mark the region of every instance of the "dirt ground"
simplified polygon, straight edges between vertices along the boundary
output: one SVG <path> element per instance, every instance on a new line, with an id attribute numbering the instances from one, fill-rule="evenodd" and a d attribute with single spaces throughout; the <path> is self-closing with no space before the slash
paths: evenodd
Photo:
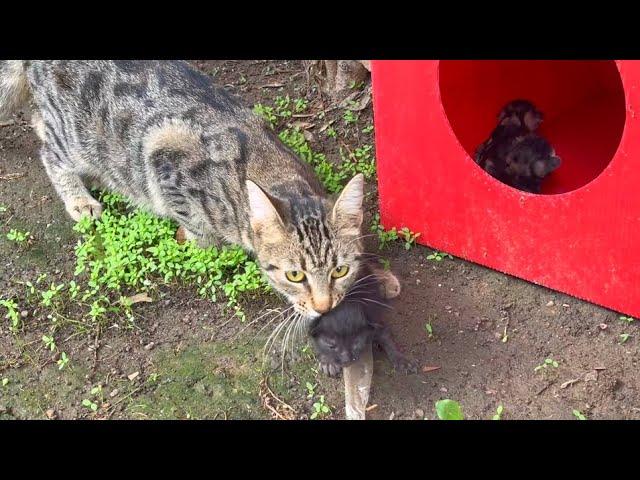
<path id="1" fill-rule="evenodd" d="M 503 419 L 576 419 L 572 412 L 577 409 L 589 419 L 640 419 L 640 378 L 636 372 L 638 359 L 638 325 L 619 320 L 619 314 L 456 258 L 435 262 L 426 258 L 432 251 L 420 245 L 407 251 L 399 243 L 382 252 L 402 282 L 403 290 L 388 318 L 399 345 L 426 369 L 415 375 L 396 374 L 381 355 L 377 355 L 368 416 L 373 419 L 435 419 L 434 402 L 446 398 L 458 401 L 468 419 L 491 419 L 499 404 L 504 406 Z M 308 354 L 266 378 L 260 368 L 264 333 L 254 339 L 260 323 L 235 336 L 243 326 L 237 321 L 228 322 L 220 307 L 182 288 L 165 287 L 154 302 L 138 306 L 138 327 L 130 331 L 116 326 L 94 338 L 71 333 L 59 341 L 71 358 L 70 368 L 59 371 L 53 356 L 41 344 L 46 314 L 35 308 L 25 312 L 25 330 L 16 336 L 8 331 L 6 318 L 0 322 L 0 379 L 8 379 L 0 388 L 0 419 L 45 418 L 146 418 L 267 419 L 279 415 L 289 418 L 309 418 L 314 400 L 307 398 L 306 382 L 316 384 L 315 391 L 324 395 L 332 412 L 327 418 L 344 417 L 342 381 L 320 376 Z M 35 279 L 41 272 L 60 282 L 73 279 L 74 247 L 78 238 L 38 159 L 38 141 L 24 117 L 18 115 L 14 124 L 0 126 L 0 202 L 7 210 L 0 213 L 0 298 L 18 297 L 24 288 L 17 282 Z M 300 61 L 193 61 L 196 66 L 249 103 L 271 103 L 277 95 L 308 98 L 312 113 L 322 108 Z M 318 131 L 331 118 L 339 124 L 341 112 L 335 110 L 307 130 L 313 148 L 337 160 L 339 143 Z M 370 103 L 360 114 L 356 127 L 347 131 L 341 141 L 349 147 L 373 144 L 373 137 L 361 131 L 373 122 Z M 253 298 L 245 307 L 250 320 L 265 309 L 282 305 L 272 296 Z M 28 248 L 18 248 L 5 237 L 11 227 L 30 231 L 35 239 Z M 95 413 L 81 403 L 90 397 L 102 405 Z M 533 371 L 549 357 L 559 365 Z M 375 209 L 375 185 L 370 185 L 370 213 Z M 427 334 L 425 323 L 432 325 L 432 337 Z M 89 393 L 99 383 L 101 393 Z M 621 334 L 631 334 L 624 343 Z"/>

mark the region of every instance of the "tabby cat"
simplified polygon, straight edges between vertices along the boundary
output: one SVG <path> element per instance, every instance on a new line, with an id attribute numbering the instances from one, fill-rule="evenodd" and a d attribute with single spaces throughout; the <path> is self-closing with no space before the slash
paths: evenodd
<path id="1" fill-rule="evenodd" d="M 119 193 L 160 216 L 172 218 L 183 227 L 188 237 L 203 246 L 225 242 L 238 244 L 253 253 L 270 282 L 305 318 L 315 318 L 339 304 L 355 278 L 363 252 L 360 231 L 363 218 L 363 175 L 355 175 L 335 201 L 330 201 L 311 167 L 284 146 L 273 131 L 247 107 L 201 73 L 180 61 L 1 61 L 0 66 L 0 118 L 30 100 L 34 106 L 32 125 L 42 142 L 40 156 L 51 181 L 71 217 L 77 221 L 83 214 L 99 218 L 102 208 L 86 188 L 90 181 Z M 387 273 L 384 290 L 389 297 L 400 293 L 397 278 Z"/>

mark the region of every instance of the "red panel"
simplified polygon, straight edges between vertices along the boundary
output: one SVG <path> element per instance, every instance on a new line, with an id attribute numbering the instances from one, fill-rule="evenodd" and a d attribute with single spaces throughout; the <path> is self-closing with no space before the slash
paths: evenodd
<path id="1" fill-rule="evenodd" d="M 640 194 L 640 121 L 634 113 L 640 109 L 640 62 L 530 61 L 373 61 L 374 108 L 381 215 L 385 227 L 406 226 L 422 234 L 419 241 L 452 254 L 528 280 L 640 317 Z M 546 114 L 541 133 L 552 142 L 564 163 L 545 184 L 545 192 L 556 195 L 532 195 L 504 185 L 483 172 L 469 156 L 495 125 L 497 112 L 505 102 L 519 97 L 531 100 Z"/>

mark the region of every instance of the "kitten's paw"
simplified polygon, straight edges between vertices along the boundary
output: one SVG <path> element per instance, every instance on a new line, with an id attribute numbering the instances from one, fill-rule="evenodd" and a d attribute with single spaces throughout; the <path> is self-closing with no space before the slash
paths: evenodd
<path id="1" fill-rule="evenodd" d="M 391 299 L 396 297 L 400 294 L 401 290 L 400 282 L 395 275 L 391 272 L 387 270 L 383 270 L 377 273 L 380 279 L 380 294 L 386 299 Z"/>
<path id="2" fill-rule="evenodd" d="M 410 358 L 403 355 L 399 355 L 391 360 L 395 371 L 405 374 L 413 374 L 418 372 L 419 368 L 418 363 L 414 360 Z"/>
<path id="3" fill-rule="evenodd" d="M 326 375 L 330 377 L 335 377 L 339 376 L 342 370 L 342 369 L 339 365 L 331 363 L 326 363 L 320 362 L 319 365 L 321 371 Z"/>
<path id="4" fill-rule="evenodd" d="M 92 218 L 96 219 L 100 218 L 103 207 L 98 201 L 91 197 L 75 197 L 68 201 L 65 206 L 68 213 L 74 221 L 78 222 L 83 215 L 88 215 Z"/>

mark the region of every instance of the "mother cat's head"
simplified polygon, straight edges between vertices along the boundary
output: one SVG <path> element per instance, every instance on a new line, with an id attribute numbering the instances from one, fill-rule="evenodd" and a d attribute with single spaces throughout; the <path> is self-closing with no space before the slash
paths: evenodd
<path id="1" fill-rule="evenodd" d="M 361 229 L 363 218 L 363 194 L 364 180 L 362 174 L 357 174 L 345 187 L 335 202 L 319 197 L 304 197 L 290 196 L 286 201 L 269 195 L 251 181 L 247 181 L 247 190 L 250 207 L 250 221 L 253 232 L 253 245 L 256 256 L 274 288 L 287 297 L 297 312 L 305 316 L 314 318 L 336 306 L 342 299 L 357 277 L 362 252 Z"/>

